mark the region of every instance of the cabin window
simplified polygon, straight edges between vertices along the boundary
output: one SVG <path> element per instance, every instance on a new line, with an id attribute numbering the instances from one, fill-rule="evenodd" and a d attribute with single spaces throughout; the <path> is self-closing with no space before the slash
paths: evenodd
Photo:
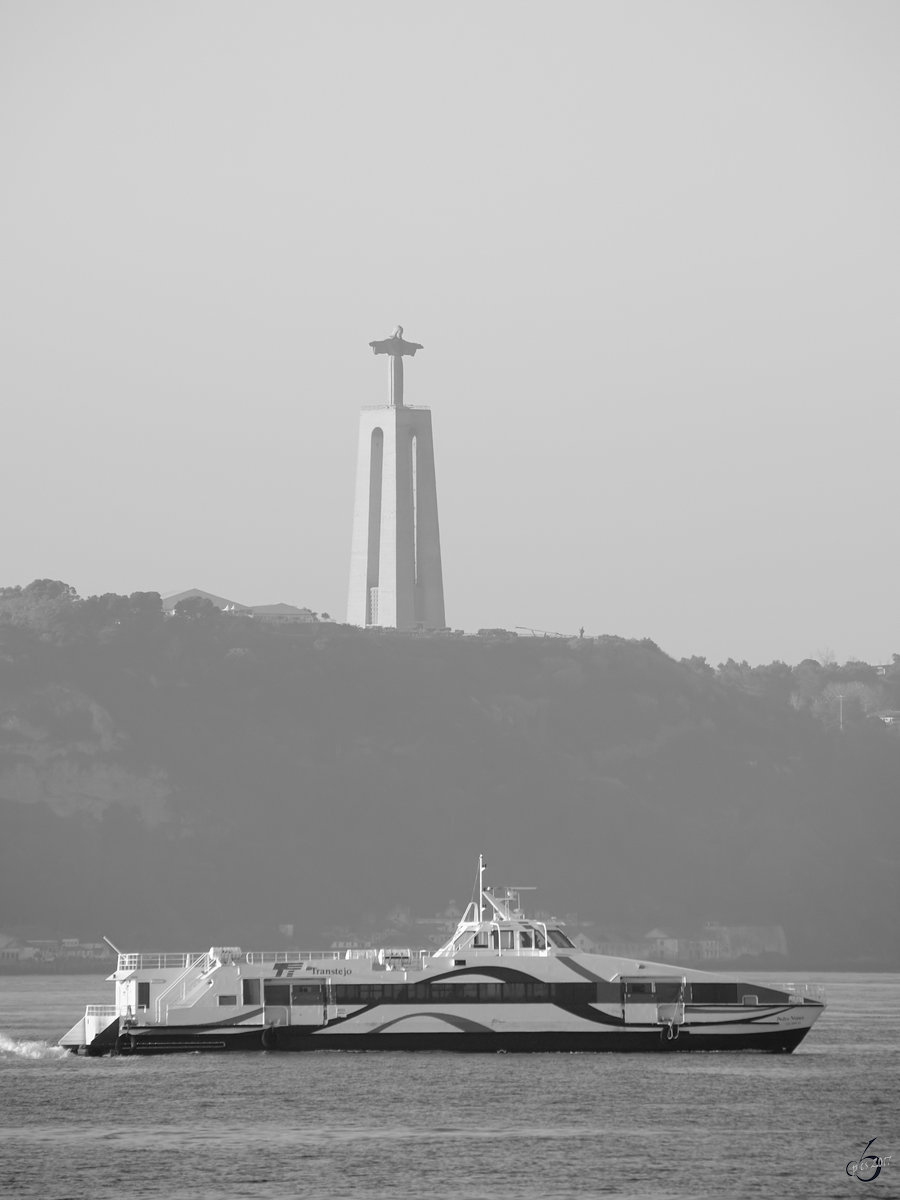
<path id="1" fill-rule="evenodd" d="M 541 950 L 546 949 L 546 942 L 543 934 L 539 929 L 534 929 L 535 948 Z"/>
<path id="2" fill-rule="evenodd" d="M 651 982 L 629 982 L 626 986 L 627 994 L 631 996 L 642 996 L 640 997 L 652 996 L 654 989 L 654 984 Z"/>
<path id="3" fill-rule="evenodd" d="M 574 948 L 574 945 L 568 937 L 558 929 L 548 930 L 548 936 L 554 946 L 561 948 Z"/>
<path id="4" fill-rule="evenodd" d="M 697 1004 L 737 1004 L 737 983 L 715 982 L 711 983 L 694 981 L 691 985 L 691 1000 Z"/>
<path id="5" fill-rule="evenodd" d="M 531 932 L 532 931 L 524 930 L 520 932 L 520 944 L 521 948 L 529 949 L 533 947 L 533 938 Z"/>
<path id="6" fill-rule="evenodd" d="M 499 931 L 496 929 L 491 929 L 490 934 L 491 949 L 499 949 Z"/>
<path id="7" fill-rule="evenodd" d="M 245 1005 L 258 1005 L 260 1002 L 260 980 L 257 978 L 244 978 L 242 981 L 242 1003 Z"/>
<path id="8" fill-rule="evenodd" d="M 488 948 L 488 935 L 486 930 L 479 930 L 475 935 L 472 944 L 473 948 Z"/>
<path id="9" fill-rule="evenodd" d="M 264 987 L 265 1005 L 278 1005 L 287 1006 L 290 1002 L 290 984 L 266 980 Z"/>
<path id="10" fill-rule="evenodd" d="M 514 935 L 515 931 L 510 929 L 504 929 L 500 931 L 500 948 L 504 950 L 510 950 L 514 948 Z"/>
<path id="11" fill-rule="evenodd" d="M 137 987 L 137 1005 L 138 1009 L 149 1009 L 150 1003 L 150 983 L 149 982 L 138 982 Z"/>
<path id="12" fill-rule="evenodd" d="M 237 1006 L 237 994 L 220 994 L 217 998 L 217 1002 L 219 1006 Z"/>
<path id="13" fill-rule="evenodd" d="M 322 1003 L 322 993 L 320 985 L 308 985 L 295 983 L 290 985 L 291 1001 L 293 1005 L 306 1005 Z"/>

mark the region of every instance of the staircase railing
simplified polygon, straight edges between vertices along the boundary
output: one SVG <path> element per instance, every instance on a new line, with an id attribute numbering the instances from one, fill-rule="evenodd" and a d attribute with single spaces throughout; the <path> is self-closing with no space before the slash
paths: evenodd
<path id="1" fill-rule="evenodd" d="M 156 1023 L 162 1023 L 164 1001 L 168 1007 L 170 998 L 177 988 L 181 987 L 180 1000 L 185 1001 L 188 981 L 198 978 L 211 968 L 212 961 L 208 952 L 196 956 L 192 955 L 188 956 L 191 960 L 185 968 L 156 998 L 155 1004 L 156 1018 Z"/>

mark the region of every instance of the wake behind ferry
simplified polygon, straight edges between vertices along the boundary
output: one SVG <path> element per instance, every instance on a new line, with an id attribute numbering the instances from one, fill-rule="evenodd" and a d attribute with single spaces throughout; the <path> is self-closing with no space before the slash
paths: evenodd
<path id="1" fill-rule="evenodd" d="M 751 1050 L 787 1054 L 795 1049 L 825 1008 L 821 989 L 810 985 L 768 987 L 698 970 L 577 950 L 562 928 L 525 916 L 520 905 L 520 889 L 486 887 L 484 860 L 480 857 L 474 896 L 451 939 L 437 950 L 243 951 L 237 947 L 214 947 L 204 953 L 121 953 L 109 981 L 115 985 L 115 1004 L 91 1006 L 59 1043 L 76 1053 L 134 1055 L 186 1052 L 347 1050 L 538 1051 L 628 1051 Z"/>

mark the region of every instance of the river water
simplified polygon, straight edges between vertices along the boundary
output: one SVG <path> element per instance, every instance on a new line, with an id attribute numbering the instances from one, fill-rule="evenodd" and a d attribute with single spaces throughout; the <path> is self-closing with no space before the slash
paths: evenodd
<path id="1" fill-rule="evenodd" d="M 110 1002 L 112 989 L 99 976 L 0 976 L 0 1196 L 49 1200 L 277 1198 L 402 1198 L 504 1200 L 614 1196 L 662 1200 L 685 1197 L 900 1197 L 900 975 L 825 974 L 807 977 L 826 984 L 829 1008 L 794 1054 L 639 1054 L 491 1055 L 352 1053 L 189 1055 L 142 1059 L 73 1057 L 52 1045 L 90 1003 Z M 872 1137 L 880 1154 L 896 1153 L 872 1182 L 845 1173 Z"/>

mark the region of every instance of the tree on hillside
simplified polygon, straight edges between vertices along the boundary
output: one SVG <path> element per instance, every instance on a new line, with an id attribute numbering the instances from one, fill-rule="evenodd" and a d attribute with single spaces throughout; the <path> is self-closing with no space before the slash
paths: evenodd
<path id="1" fill-rule="evenodd" d="M 205 597 L 195 596 L 191 596 L 175 604 L 174 615 L 194 619 L 200 618 L 205 619 L 213 619 L 221 616 L 221 611 L 214 603 Z"/>

